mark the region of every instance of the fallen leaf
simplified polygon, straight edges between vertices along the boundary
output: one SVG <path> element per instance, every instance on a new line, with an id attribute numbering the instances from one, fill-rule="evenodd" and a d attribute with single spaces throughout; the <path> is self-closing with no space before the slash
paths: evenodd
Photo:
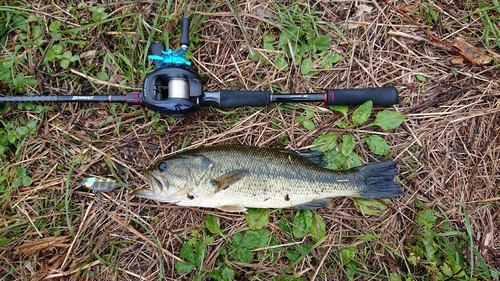
<path id="1" fill-rule="evenodd" d="M 268 8 L 263 6 L 259 4 L 253 8 L 252 13 L 260 17 L 267 18 L 276 18 L 275 14 Z"/>
<path id="2" fill-rule="evenodd" d="M 356 6 L 356 13 L 354 17 L 361 17 L 365 15 L 366 14 L 372 13 L 373 9 L 373 7 L 368 5 L 361 4 Z"/>
<path id="3" fill-rule="evenodd" d="M 464 40 L 464 39 L 460 37 L 456 37 L 451 43 L 451 46 L 457 48 L 462 56 L 467 60 L 473 64 L 478 65 L 484 65 L 488 64 L 492 61 L 492 57 L 484 53 Z"/>
<path id="4" fill-rule="evenodd" d="M 15 249 L 14 254 L 18 254 L 35 251 L 39 251 L 44 249 L 56 247 L 65 247 L 69 245 L 70 244 L 66 244 L 63 242 L 68 242 L 68 236 L 62 236 L 58 237 L 47 237 L 33 242 L 29 242 L 25 244 L 15 247 Z"/>
<path id="5" fill-rule="evenodd" d="M 88 51 L 83 52 L 80 54 L 80 58 L 82 58 L 93 57 L 97 55 L 98 51 L 96 50 L 90 50 Z"/>
<path id="6" fill-rule="evenodd" d="M 452 58 L 451 57 L 450 61 L 452 65 L 460 65 L 464 64 L 464 58 L 460 56 L 456 56 Z"/>
<path id="7" fill-rule="evenodd" d="M 367 23 L 363 22 L 365 21 L 365 15 L 372 13 L 373 9 L 373 7 L 368 5 L 361 4 L 356 6 L 356 12 L 354 16 L 352 18 L 357 20 L 348 22 L 347 26 L 349 29 L 353 29 L 357 28 L 362 25 L 366 25 Z"/>

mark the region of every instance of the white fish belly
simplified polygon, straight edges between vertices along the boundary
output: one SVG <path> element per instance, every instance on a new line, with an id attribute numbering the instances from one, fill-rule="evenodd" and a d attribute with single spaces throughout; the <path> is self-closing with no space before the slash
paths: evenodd
<path id="1" fill-rule="evenodd" d="M 179 205 L 215 208 L 231 205 L 237 205 L 249 208 L 290 208 L 308 203 L 316 200 L 340 196 L 356 196 L 360 191 L 341 184 L 332 184 L 326 185 L 322 183 L 306 182 L 300 180 L 288 179 L 245 179 L 225 189 L 216 192 L 214 188 L 210 186 L 198 194 L 193 191 L 194 199 L 179 202 Z"/>

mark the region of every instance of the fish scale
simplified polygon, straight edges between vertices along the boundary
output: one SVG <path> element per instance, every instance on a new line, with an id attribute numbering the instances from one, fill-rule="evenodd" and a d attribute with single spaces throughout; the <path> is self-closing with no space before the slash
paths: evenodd
<path id="1" fill-rule="evenodd" d="M 315 164 L 310 156 L 287 150 L 241 146 L 213 146 L 186 151 L 161 159 L 145 172 L 152 189 L 135 190 L 134 195 L 138 197 L 185 206 L 216 208 L 231 212 L 242 212 L 249 208 L 284 208 L 313 209 L 329 206 L 331 197 L 344 196 L 366 198 L 383 198 L 403 195 L 403 188 L 393 179 L 397 174 L 397 162 L 382 162 L 363 166 L 344 171 L 330 170 Z M 319 157 L 318 152 L 313 152 Z"/>

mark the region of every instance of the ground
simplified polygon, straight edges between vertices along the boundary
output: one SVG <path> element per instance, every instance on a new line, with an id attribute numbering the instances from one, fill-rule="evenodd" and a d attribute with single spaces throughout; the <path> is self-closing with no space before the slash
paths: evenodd
<path id="1" fill-rule="evenodd" d="M 179 46 L 179 19 L 184 16 L 191 18 L 189 59 L 193 62 L 191 69 L 200 74 L 205 90 L 266 90 L 275 93 L 319 93 L 328 88 L 338 89 L 395 86 L 399 92 L 399 101 L 391 107 L 374 106 L 368 120 L 355 124 L 360 111 L 352 105 L 344 117 L 341 107 L 330 107 L 321 103 L 275 104 L 262 108 L 219 109 L 208 106 L 184 118 L 176 118 L 121 104 L 85 103 L 0 105 L 0 203 L 0 280 L 159 280 L 200 279 L 229 280 L 499 280 L 500 270 L 499 112 L 499 7 L 497 2 L 451 1 L 216 1 L 208 3 L 189 1 L 40 1 L 31 3 L 13 0 L 0 4 L 0 73 L 1 95 L 120 94 L 140 90 L 144 77 L 155 69 L 147 57 L 151 43 L 158 39 L 174 49 Z M 252 210 L 247 214 L 230 214 L 211 209 L 185 208 L 131 197 L 132 190 L 148 187 L 142 171 L 162 156 L 200 145 L 236 144 L 295 149 L 323 147 L 328 156 L 342 158 L 343 166 L 392 160 L 400 162 L 398 180 L 405 189 L 405 196 L 383 200 L 333 199 L 330 207 L 312 211 L 278 210 Z M 96 176 L 124 180 L 128 186 L 98 196 L 82 187 L 81 181 Z M 406 118 L 402 124 L 386 130 L 369 124 L 382 111 L 398 112 Z M 367 144 L 366 137 L 381 136 L 391 151 L 375 153 Z M 347 151 L 347 143 L 353 140 L 354 151 Z M 472 46 L 460 49 L 461 39 Z"/>

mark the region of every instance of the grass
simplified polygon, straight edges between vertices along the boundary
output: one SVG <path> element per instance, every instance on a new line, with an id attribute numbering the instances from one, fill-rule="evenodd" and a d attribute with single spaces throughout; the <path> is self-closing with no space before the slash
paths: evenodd
<path id="1" fill-rule="evenodd" d="M 369 87 L 395 85 L 400 91 L 400 102 L 392 108 L 375 108 L 369 103 L 355 107 L 308 104 L 273 105 L 266 108 L 204 109 L 181 120 L 124 105 L 82 104 L 37 105 L 0 105 L 0 280 L 56 278 L 110 280 L 120 279 L 135 280 L 177 279 L 214 280 L 500 280 L 498 165 L 498 65 L 451 64 L 449 60 L 456 54 L 438 44 L 424 30 L 441 30 L 436 35 L 445 43 L 459 36 L 498 60 L 498 3 L 486 1 L 453 6 L 434 1 L 411 4 L 399 3 L 396 10 L 384 3 L 363 3 L 293 2 L 221 1 L 208 5 L 193 1 L 123 2 L 104 5 L 90 2 L 75 4 L 41 1 L 36 5 L 21 1 L 0 3 L 0 95 L 13 95 L 90 93 L 109 94 L 141 89 L 143 77 L 155 69 L 147 58 L 150 43 L 159 40 L 176 49 L 180 34 L 178 19 L 187 14 L 192 20 L 190 53 L 194 71 L 201 73 L 205 90 L 230 89 L 267 90 L 275 92 L 317 92 L 327 88 Z M 273 147 L 312 148 L 326 153 L 330 166 L 336 169 L 384 160 L 400 161 L 399 180 L 405 188 L 405 197 L 387 200 L 355 200 L 337 197 L 331 207 L 313 211 L 250 209 L 247 214 L 228 214 L 213 210 L 180 207 L 129 198 L 129 191 L 146 186 L 142 171 L 162 155 L 197 146 L 232 143 Z M 79 186 L 81 180 L 92 175 L 125 180 L 130 187 L 97 196 Z M 401 12 L 414 19 L 411 23 Z"/>

